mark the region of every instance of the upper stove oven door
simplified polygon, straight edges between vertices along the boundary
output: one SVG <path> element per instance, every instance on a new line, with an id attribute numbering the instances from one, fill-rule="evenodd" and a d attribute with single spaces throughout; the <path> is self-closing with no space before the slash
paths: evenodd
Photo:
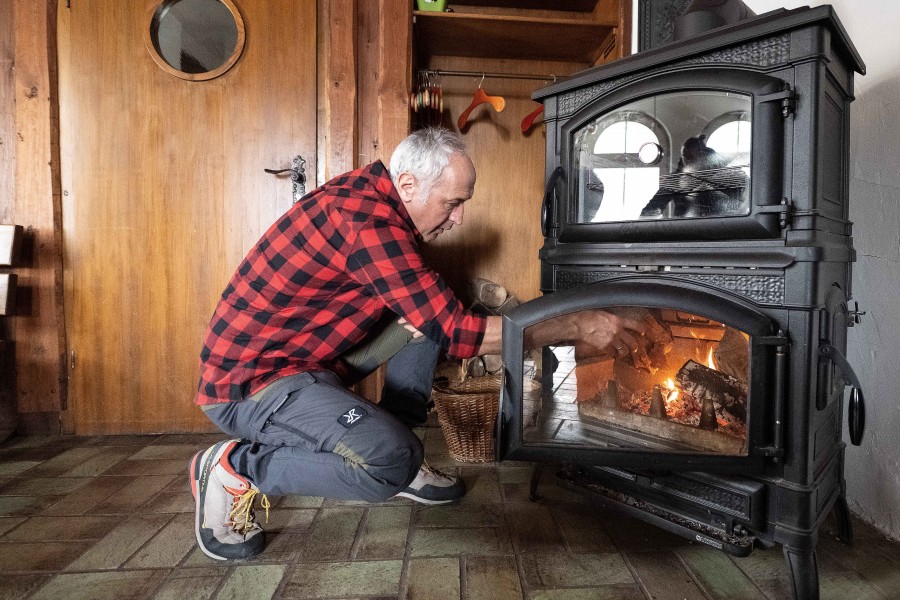
<path id="1" fill-rule="evenodd" d="M 778 459 L 781 448 L 787 350 L 785 336 L 774 333 L 772 321 L 751 306 L 709 292 L 682 281 L 650 281 L 632 278 L 574 288 L 539 298 L 514 309 L 503 319 L 505 377 L 498 428 L 499 454 L 502 458 L 674 470 L 738 470 L 745 472 L 763 468 L 767 457 Z M 572 318 L 588 318 L 598 310 L 612 312 L 640 324 L 642 335 L 623 338 L 604 348 L 563 340 L 541 348 L 526 348 L 526 340 L 544 339 L 556 324 Z"/>
<path id="2" fill-rule="evenodd" d="M 778 214 L 783 195 L 784 120 L 781 101 L 785 96 L 783 81 L 773 77 L 743 70 L 706 68 L 683 70 L 654 77 L 621 87 L 584 107 L 562 125 L 560 142 L 566 190 L 558 210 L 560 242 L 647 241 L 690 239 L 773 238 L 780 234 Z"/>

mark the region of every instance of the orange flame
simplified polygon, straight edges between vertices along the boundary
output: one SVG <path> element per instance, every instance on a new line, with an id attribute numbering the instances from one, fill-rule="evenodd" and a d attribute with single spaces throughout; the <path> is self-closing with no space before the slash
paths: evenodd
<path id="1" fill-rule="evenodd" d="M 716 365 L 713 358 L 713 349 L 711 348 L 710 347 L 707 359 L 707 366 L 712 369 L 716 369 Z"/>
<path id="2" fill-rule="evenodd" d="M 672 378 L 668 378 L 666 382 L 666 387 L 667 391 L 665 399 L 667 405 L 671 403 L 678 399 L 679 394 L 678 390 L 675 388 L 675 384 Z"/>

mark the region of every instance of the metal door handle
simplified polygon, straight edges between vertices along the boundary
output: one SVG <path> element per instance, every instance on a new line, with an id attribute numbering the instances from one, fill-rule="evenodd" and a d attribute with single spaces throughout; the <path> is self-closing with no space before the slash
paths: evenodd
<path id="1" fill-rule="evenodd" d="M 822 344 L 819 349 L 820 356 L 831 360 L 843 374 L 842 378 L 846 384 L 852 385 L 848 405 L 848 426 L 851 443 L 857 446 L 861 444 L 865 428 L 865 402 L 860 382 L 848 361 L 838 349 L 828 344 Z"/>
<path id="2" fill-rule="evenodd" d="M 306 162 L 301 155 L 296 155 L 292 162 L 292 167 L 288 169 L 263 169 L 267 173 L 274 174 L 291 173 L 293 203 L 299 201 L 306 193 L 305 185 L 306 183 L 306 177 L 305 166 Z"/>

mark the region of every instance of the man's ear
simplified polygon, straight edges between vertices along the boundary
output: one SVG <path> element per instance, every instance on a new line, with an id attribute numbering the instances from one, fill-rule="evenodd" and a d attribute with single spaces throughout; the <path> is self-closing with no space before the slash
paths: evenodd
<path id="1" fill-rule="evenodd" d="M 412 201 L 417 197 L 419 188 L 419 183 L 416 177 L 410 173 L 404 172 L 397 177 L 397 182 L 396 187 L 401 200 L 405 203 L 408 203 Z"/>

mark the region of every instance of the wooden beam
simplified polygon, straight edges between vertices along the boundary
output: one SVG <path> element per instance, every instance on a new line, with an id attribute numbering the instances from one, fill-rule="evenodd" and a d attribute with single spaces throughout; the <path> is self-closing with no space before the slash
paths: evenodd
<path id="1" fill-rule="evenodd" d="M 319 0 L 318 21 L 318 79 L 318 154 L 317 185 L 321 184 L 335 176 L 351 170 L 355 167 L 358 150 L 357 107 L 357 74 L 356 70 L 357 54 L 356 46 L 358 17 L 356 0 Z"/>
<path id="2" fill-rule="evenodd" d="M 56 75 L 56 21 L 57 1 L 13 0 L 13 11 L 15 75 L 13 84 L 16 122 L 15 203 L 12 221 L 25 226 L 23 261 L 27 268 L 19 272 L 19 299 L 28 298 L 27 306 L 19 306 L 14 326 L 18 411 L 22 413 L 34 412 L 57 413 L 65 409 L 66 375 L 64 355 L 66 350 L 63 299 L 61 242 L 62 236 L 57 86 Z"/>

